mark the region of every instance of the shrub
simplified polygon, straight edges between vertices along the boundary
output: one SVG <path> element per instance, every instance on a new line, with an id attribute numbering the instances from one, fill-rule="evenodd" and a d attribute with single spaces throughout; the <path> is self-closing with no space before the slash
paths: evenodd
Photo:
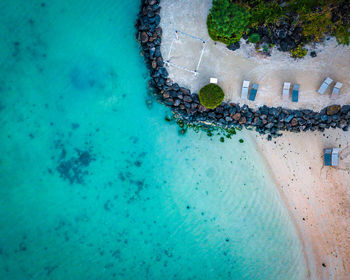
<path id="1" fill-rule="evenodd" d="M 339 26 L 335 31 L 335 36 L 337 40 L 338 43 L 341 44 L 349 45 L 350 41 L 350 30 L 349 26 Z"/>
<path id="2" fill-rule="evenodd" d="M 307 53 L 307 50 L 300 45 L 298 46 L 294 49 L 289 52 L 291 52 L 291 56 L 295 58 L 300 58 L 304 57 Z"/>
<path id="3" fill-rule="evenodd" d="M 325 9 L 321 11 L 309 13 L 302 16 L 303 24 L 303 30 L 302 32 L 304 36 L 312 40 L 317 42 L 319 41 L 324 37 L 325 33 L 326 33 L 330 32 L 331 24 L 332 26 L 331 17 L 331 13 L 329 10 Z"/>
<path id="4" fill-rule="evenodd" d="M 260 35 L 256 33 L 254 33 L 250 35 L 248 39 L 251 43 L 258 43 L 260 40 Z"/>
<path id="5" fill-rule="evenodd" d="M 246 32 L 248 27 L 250 18 L 250 14 L 247 9 L 237 4 L 232 3 L 228 0 L 213 0 L 213 5 L 208 16 L 207 20 L 207 24 L 208 32 L 211 38 L 216 41 L 221 41 L 226 44 L 230 44 L 239 41 L 244 33 Z"/>
<path id="6" fill-rule="evenodd" d="M 263 51 L 266 53 L 268 53 L 269 49 L 268 45 L 264 45 L 263 47 Z"/>
<path id="7" fill-rule="evenodd" d="M 218 85 L 214 84 L 209 84 L 200 89 L 199 94 L 199 99 L 201 104 L 205 107 L 209 109 L 213 109 L 220 105 L 224 99 L 224 93 L 222 89 Z"/>
<path id="8" fill-rule="evenodd" d="M 251 8 L 250 12 L 252 16 L 251 22 L 251 26 L 255 28 L 262 25 L 273 24 L 277 22 L 283 15 L 282 11 L 282 7 L 276 2 L 273 1 L 269 2 L 261 0 L 258 0 L 256 5 L 252 8 Z"/>

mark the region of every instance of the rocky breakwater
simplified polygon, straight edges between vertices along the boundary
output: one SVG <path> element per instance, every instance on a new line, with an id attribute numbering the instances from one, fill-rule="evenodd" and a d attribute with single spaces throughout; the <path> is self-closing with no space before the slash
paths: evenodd
<path id="1" fill-rule="evenodd" d="M 260 134 L 268 134 L 269 141 L 273 137 L 279 136 L 281 131 L 286 131 L 299 132 L 311 130 L 312 131 L 323 131 L 328 128 L 340 128 L 347 132 L 350 125 L 350 105 L 346 105 L 342 107 L 338 105 L 332 105 L 323 109 L 319 112 L 315 112 L 307 109 L 299 110 L 294 110 L 278 107 L 271 107 L 263 106 L 256 110 L 251 108 L 246 105 L 241 106 L 233 103 L 224 103 L 212 110 L 207 109 L 200 104 L 198 94 L 192 93 L 188 89 L 181 87 L 170 79 L 160 49 L 162 38 L 162 30 L 160 26 L 160 0 L 142 0 L 141 9 L 136 25 L 137 31 L 137 38 L 141 45 L 143 55 L 150 73 L 151 79 L 149 84 L 158 100 L 159 101 L 172 109 L 176 116 L 188 124 L 193 125 L 216 126 L 224 129 L 237 128 L 255 128 Z"/>

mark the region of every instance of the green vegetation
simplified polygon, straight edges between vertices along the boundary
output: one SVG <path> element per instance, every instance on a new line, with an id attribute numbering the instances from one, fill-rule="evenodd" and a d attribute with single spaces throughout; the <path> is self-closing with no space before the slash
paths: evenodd
<path id="1" fill-rule="evenodd" d="M 256 33 L 254 33 L 250 35 L 248 39 L 251 43 L 258 43 L 260 40 L 260 35 Z"/>
<path id="2" fill-rule="evenodd" d="M 207 25 L 209 34 L 212 39 L 216 41 L 220 41 L 228 45 L 237 42 L 244 36 L 253 44 L 261 45 L 263 43 L 271 47 L 275 44 L 279 45 L 281 50 L 286 51 L 290 51 L 292 56 L 298 58 L 302 58 L 307 53 L 303 46 L 308 43 L 321 42 L 327 35 L 334 36 L 339 44 L 350 44 L 350 0 L 288 0 L 284 1 L 272 0 L 213 0 L 213 5 L 207 19 Z M 264 50 L 267 54 L 266 46 Z"/>
<path id="3" fill-rule="evenodd" d="M 331 33 L 331 29 L 332 25 L 331 18 L 332 16 L 330 11 L 328 10 L 324 10 L 320 11 L 310 12 L 301 16 L 301 20 L 303 28 L 302 34 L 311 41 L 315 41 L 316 42 L 320 41 L 320 39 L 322 39 L 326 33 Z"/>
<path id="4" fill-rule="evenodd" d="M 345 26 L 338 26 L 335 31 L 335 36 L 336 38 L 338 43 L 341 44 L 349 45 L 350 43 L 350 34 L 349 27 Z"/>
<path id="5" fill-rule="evenodd" d="M 247 9 L 239 5 L 235 4 L 228 0 L 213 0 L 213 5 L 209 15 L 208 14 L 207 22 L 208 32 L 211 38 L 215 41 L 220 41 L 229 44 L 239 41 L 243 34 L 247 31 L 247 27 L 250 19 L 250 15 Z"/>
<path id="6" fill-rule="evenodd" d="M 300 45 L 296 48 L 291 50 L 290 53 L 291 51 L 291 56 L 295 58 L 302 58 L 306 55 L 308 51 Z"/>
<path id="7" fill-rule="evenodd" d="M 250 23 L 250 27 L 254 28 L 265 25 L 270 24 L 275 24 L 280 18 L 284 16 L 283 14 L 282 7 L 274 1 L 269 2 L 267 1 L 249 1 L 253 3 L 252 4 L 249 9 L 252 16 L 251 17 L 252 19 Z M 248 1 L 243 1 L 248 3 L 250 2 Z"/>
<path id="8" fill-rule="evenodd" d="M 199 99 L 201 104 L 205 107 L 209 109 L 213 109 L 220 105 L 224 99 L 224 93 L 222 89 L 218 85 L 214 84 L 209 84 L 200 89 L 199 94 Z"/>

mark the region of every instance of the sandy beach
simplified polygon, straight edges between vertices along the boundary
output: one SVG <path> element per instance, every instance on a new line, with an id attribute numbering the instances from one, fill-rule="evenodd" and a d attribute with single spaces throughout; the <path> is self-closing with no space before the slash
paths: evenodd
<path id="1" fill-rule="evenodd" d="M 324 133 L 286 133 L 281 137 L 270 142 L 255 133 L 251 134 L 256 141 L 259 150 L 264 156 L 269 166 L 278 188 L 297 224 L 309 263 L 309 267 L 311 274 L 311 279 L 348 279 L 350 272 L 350 201 L 349 197 L 350 189 L 350 133 L 339 130 L 329 130 Z M 335 142 L 340 149 L 340 165 L 336 168 L 323 166 L 323 148 L 328 147 L 333 147 Z"/>
<path id="2" fill-rule="evenodd" d="M 169 75 L 173 80 L 195 92 L 208 82 L 210 77 L 218 77 L 220 86 L 225 90 L 226 100 L 255 107 L 263 105 L 291 108 L 305 108 L 317 111 L 331 104 L 338 104 L 342 105 L 350 103 L 350 81 L 349 77 L 350 67 L 350 47 L 338 46 L 333 38 L 316 47 L 317 57 L 312 59 L 308 54 L 303 60 L 296 61 L 287 54 L 274 50 L 271 57 L 263 58 L 256 54 L 253 47 L 245 44 L 236 52 L 229 51 L 223 44 L 213 42 L 208 36 L 205 22 L 212 0 L 196 1 L 177 0 L 179 1 L 163 0 L 162 5 L 161 25 L 163 29 L 162 54 L 172 63 L 193 71 L 198 66 L 199 75 L 168 65 Z M 265 158 L 277 187 L 292 215 L 304 246 L 310 273 L 310 279 L 350 279 L 350 146 L 349 148 L 350 132 L 332 129 L 324 132 L 292 133 L 286 133 L 281 137 L 268 142 L 265 136 L 260 136 L 254 132 L 250 133 L 257 143 L 257 148 Z M 323 79 L 328 76 L 344 83 L 340 97 L 336 100 L 331 100 L 329 92 L 321 97 L 316 91 Z M 299 103 L 283 102 L 281 96 L 283 81 L 301 84 Z M 260 84 L 258 95 L 254 103 L 240 99 L 240 90 L 244 78 Z M 330 147 L 340 147 L 340 164 L 338 168 L 323 167 L 323 150 Z M 175 29 L 180 31 L 176 40 Z M 204 39 L 205 44 L 196 38 Z M 190 37 L 185 34 L 193 35 L 197 38 Z"/>

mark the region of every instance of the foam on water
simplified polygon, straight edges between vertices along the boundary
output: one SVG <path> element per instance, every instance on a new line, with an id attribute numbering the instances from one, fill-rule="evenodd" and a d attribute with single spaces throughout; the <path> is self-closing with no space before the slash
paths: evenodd
<path id="1" fill-rule="evenodd" d="M 188 132 L 186 136 L 180 136 L 175 125 L 170 125 L 163 120 L 168 110 L 157 104 L 149 110 L 145 104 L 147 93 L 147 72 L 139 52 L 133 25 L 139 8 L 139 1 L 96 0 L 84 1 L 53 1 L 47 2 L 18 0 L 0 4 L 1 15 L 0 106 L 0 226 L 0 279 L 289 279 L 306 279 L 306 268 L 302 248 L 293 224 L 260 157 L 244 131 L 222 144 L 217 136 L 211 139 L 201 133 Z M 242 138 L 246 141 L 240 145 L 238 138 Z"/>

